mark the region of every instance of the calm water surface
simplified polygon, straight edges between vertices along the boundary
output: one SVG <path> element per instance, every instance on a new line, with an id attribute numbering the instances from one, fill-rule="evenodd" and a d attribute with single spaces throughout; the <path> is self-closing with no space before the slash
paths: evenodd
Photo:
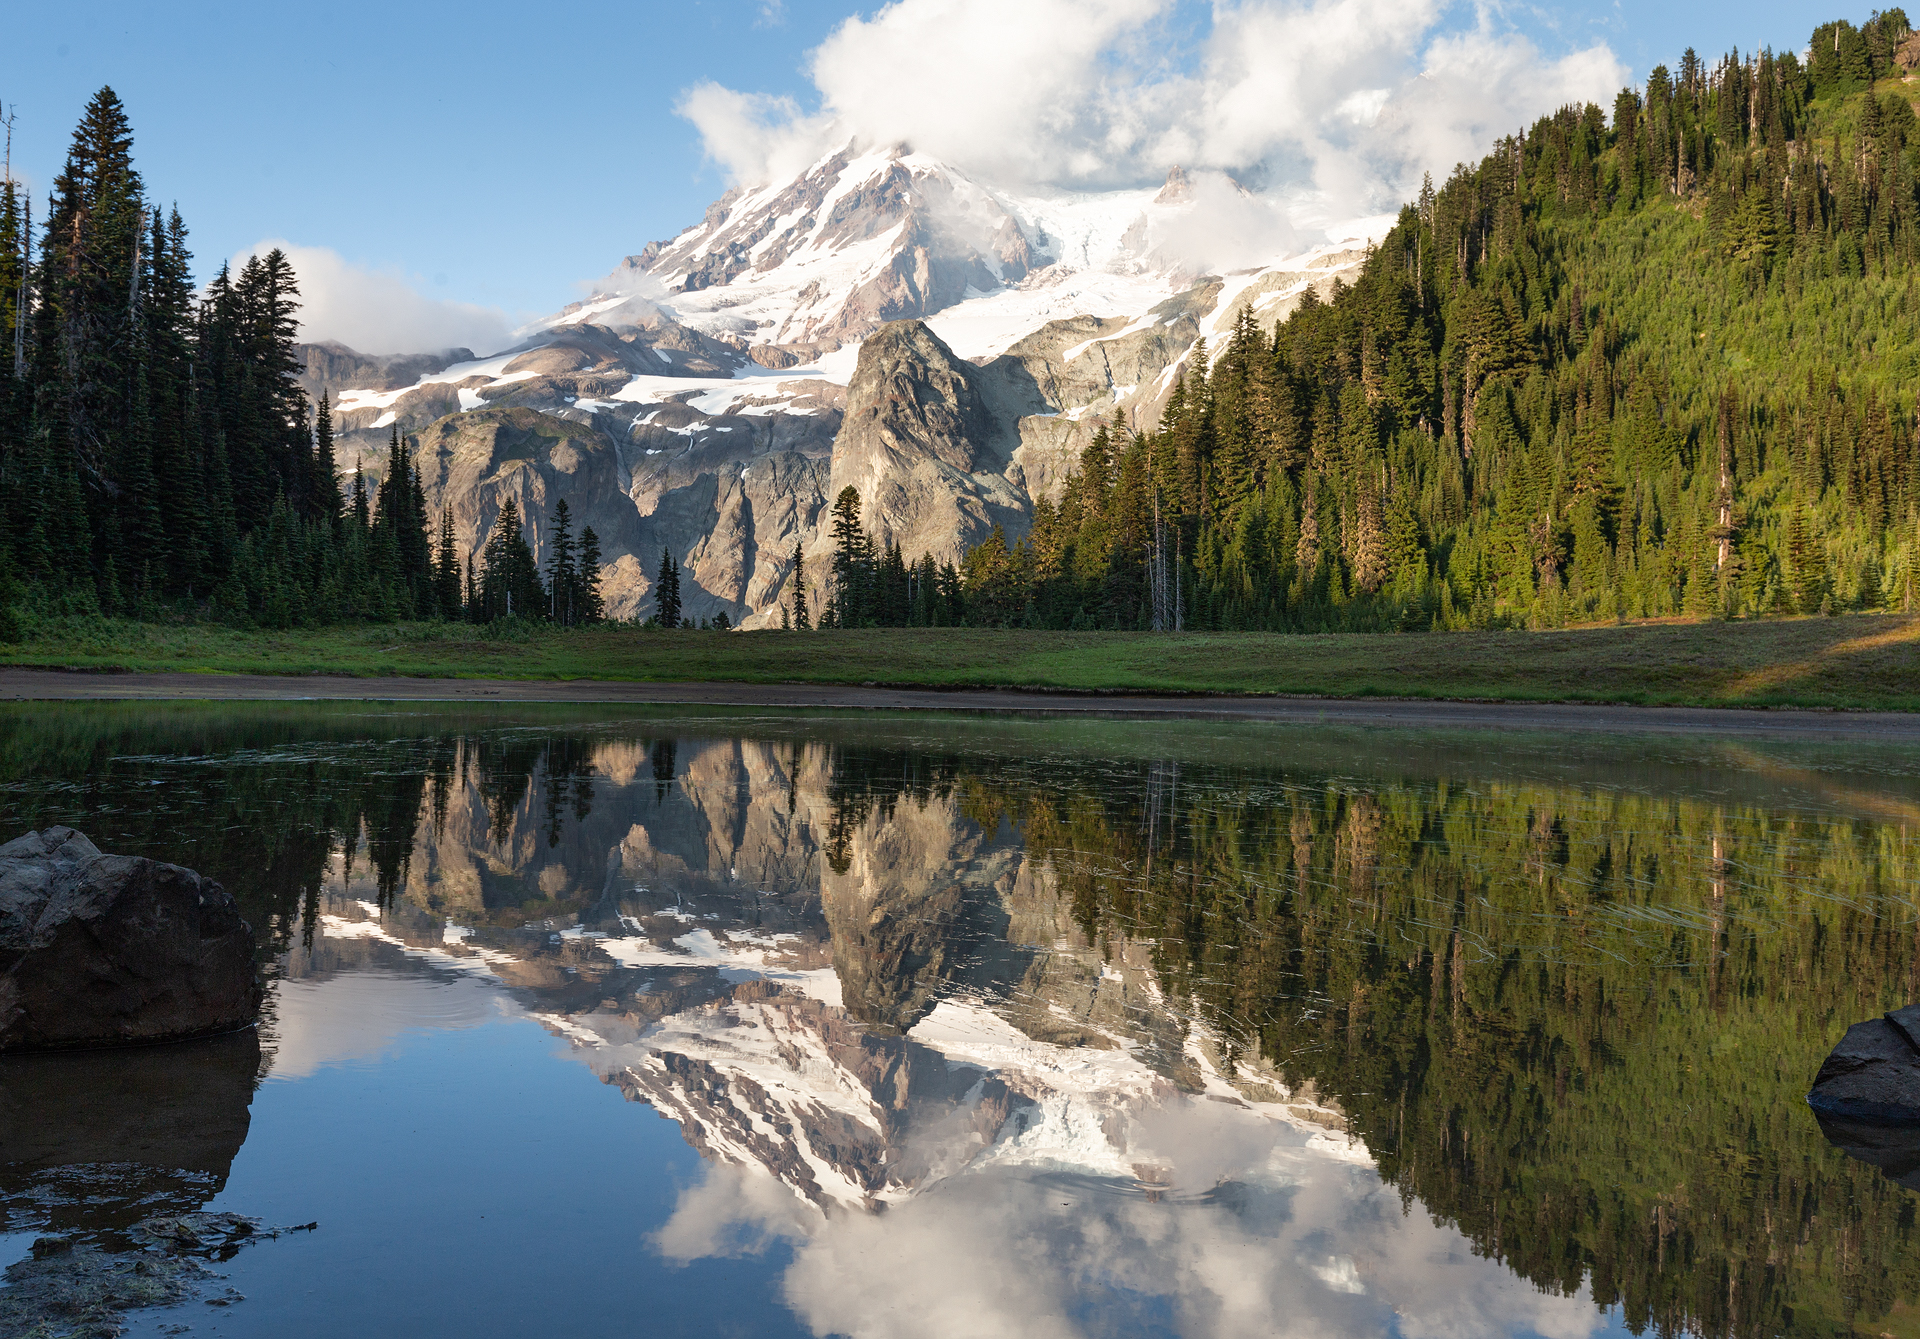
<path id="1" fill-rule="evenodd" d="M 132 1332 L 258 1335 L 1453 1336 L 1914 1334 L 1920 1311 L 1920 1148 L 1819 1124 L 1803 1102 L 1813 1071 L 1847 1024 L 1920 996 L 1920 759 L 1889 749 L 1242 726 L 581 710 L 91 704 L 0 708 L 0 836 L 67 822 L 109 850 L 177 860 L 225 881 L 261 935 L 273 995 L 259 1034 L 132 1053 L 0 1060 L 0 1264 L 55 1236 L 117 1245 L 140 1217 L 207 1206 L 320 1229 L 251 1247 L 221 1266 L 245 1302 L 135 1313 Z"/>

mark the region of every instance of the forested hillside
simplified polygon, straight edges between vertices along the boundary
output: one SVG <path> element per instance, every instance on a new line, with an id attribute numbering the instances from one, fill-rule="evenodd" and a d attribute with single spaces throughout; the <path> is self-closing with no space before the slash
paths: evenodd
<path id="1" fill-rule="evenodd" d="M 1196 355 L 1155 431 L 1101 433 L 1056 503 L 1038 502 L 1030 535 L 1011 550 L 997 537 L 971 552 L 965 575 L 971 621 L 1048 626 L 1404 629 L 1527 626 L 1656 615 L 1741 616 L 1886 607 L 1911 611 L 1920 599 L 1920 466 L 1914 412 L 1920 301 L 1915 282 L 1920 43 L 1899 9 L 1815 30 L 1809 55 L 1732 52 L 1710 67 L 1692 52 L 1617 98 L 1610 118 L 1597 106 L 1563 108 L 1406 207 L 1355 283 L 1266 331 L 1244 314 L 1225 349 Z"/>

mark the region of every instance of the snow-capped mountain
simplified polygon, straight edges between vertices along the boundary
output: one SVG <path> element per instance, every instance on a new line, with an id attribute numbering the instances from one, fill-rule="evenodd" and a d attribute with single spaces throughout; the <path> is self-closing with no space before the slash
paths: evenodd
<path id="1" fill-rule="evenodd" d="M 1054 494 L 1101 423 L 1154 424 L 1174 378 L 1201 338 L 1217 342 L 1247 305 L 1266 323 L 1282 318 L 1309 285 L 1325 286 L 1363 261 L 1367 226 L 1348 239 L 1227 275 L 1201 273 L 1189 241 L 1217 199 L 1245 197 L 1228 178 L 1174 171 L 1160 190 L 1042 196 L 999 191 L 923 154 L 843 147 L 787 182 L 728 192 L 695 227 L 626 258 L 587 298 L 523 329 L 521 344 L 492 356 L 368 360 L 332 345 L 309 349 L 308 389 L 334 393 L 342 465 L 378 467 L 394 426 L 413 441 L 433 507 L 450 504 L 467 554 L 478 553 L 506 495 L 515 495 L 537 545 L 559 497 L 601 537 L 610 613 L 627 618 L 651 612 L 651 574 L 664 548 L 686 569 L 685 610 L 751 627 L 777 622 L 796 549 L 824 556 L 826 504 L 846 484 L 861 490 L 868 526 L 912 556 L 954 561 L 998 524 L 1017 537 L 1037 497 Z"/>
<path id="2" fill-rule="evenodd" d="M 1165 224 L 1195 209 L 1189 177 L 1177 168 L 1164 189 L 1050 197 L 1021 196 L 991 190 L 931 157 L 900 150 L 858 152 L 849 145 L 819 160 L 791 182 L 730 193 L 712 206 L 702 223 L 625 260 L 590 297 L 534 328 L 586 322 L 615 325 L 645 323 L 667 310 L 690 329 L 743 349 L 768 368 L 791 367 L 862 338 L 887 321 L 928 316 L 1015 290 L 1044 293 L 1080 275 L 1097 281 L 1069 284 L 1075 315 L 1135 313 L 1165 298 L 1193 277 L 1192 268 L 1163 249 Z M 1000 348 L 1033 329 L 1054 310 L 1045 301 L 1001 303 Z M 966 356 L 997 353 L 1000 347 L 968 347 Z"/>

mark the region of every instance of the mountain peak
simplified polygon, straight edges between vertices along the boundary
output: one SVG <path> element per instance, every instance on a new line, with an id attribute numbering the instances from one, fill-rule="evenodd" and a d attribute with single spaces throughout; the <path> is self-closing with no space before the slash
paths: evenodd
<path id="1" fill-rule="evenodd" d="M 1157 205 L 1188 203 L 1192 198 L 1192 181 L 1181 165 L 1176 164 L 1171 169 L 1162 188 L 1152 201 Z"/>

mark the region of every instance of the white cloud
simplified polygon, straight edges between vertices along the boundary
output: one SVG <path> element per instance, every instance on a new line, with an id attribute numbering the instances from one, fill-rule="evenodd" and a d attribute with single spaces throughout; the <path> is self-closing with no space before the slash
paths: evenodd
<path id="1" fill-rule="evenodd" d="M 432 298 L 421 293 L 398 270 L 376 270 L 354 264 L 328 248 L 305 246 L 279 239 L 265 239 L 232 258 L 236 270 L 252 255 L 262 255 L 277 247 L 288 256 L 301 291 L 300 339 L 310 342 L 333 340 L 366 354 L 387 354 L 464 347 L 485 355 L 508 346 L 510 324 L 504 312 L 483 306 Z"/>
<path id="2" fill-rule="evenodd" d="M 447 978 L 415 969 L 394 949 L 376 942 L 372 953 L 387 971 L 371 971 L 344 976 L 280 981 L 273 992 L 272 1021 L 265 1034 L 272 1047 L 271 1077 L 278 1080 L 303 1078 L 324 1067 L 374 1059 L 384 1054 L 425 1015 L 433 1017 L 435 1027 L 462 1028 L 478 1026 L 516 1011 L 488 982 L 466 977 Z"/>
<path id="3" fill-rule="evenodd" d="M 698 127 L 710 155 L 743 185 L 789 176 L 837 142 L 906 143 L 994 184 L 1105 187 L 1155 183 L 1173 164 L 1230 171 L 1326 219 L 1368 214 L 1398 205 L 1429 170 L 1442 179 L 1456 162 L 1478 159 L 1494 139 L 1571 100 L 1608 104 L 1629 73 L 1604 44 L 1550 59 L 1523 34 L 1441 0 L 1220 0 L 1205 34 L 1184 37 L 1170 0 L 897 0 L 871 16 L 849 18 L 810 55 L 817 107 L 705 83 L 684 95 L 679 110 Z"/>
<path id="4" fill-rule="evenodd" d="M 1194 1187 L 1152 1202 L 1134 1186 L 1046 1166 L 992 1166 L 959 1174 L 881 1213 L 813 1211 L 763 1171 L 710 1164 L 702 1181 L 682 1191 L 675 1214 L 652 1244 L 673 1261 L 756 1252 L 782 1242 L 793 1252 L 780 1291 L 812 1331 L 875 1339 L 1019 1335 L 1050 1339 L 1132 1332 L 1150 1315 L 1154 1331 L 1212 1339 L 1378 1339 L 1466 1339 L 1525 1332 L 1553 1339 L 1589 1339 L 1614 1327 L 1584 1285 L 1570 1295 L 1538 1290 L 1415 1202 L 1409 1206 L 1370 1169 L 1313 1155 L 1303 1135 L 1249 1114 L 1177 1098 L 1153 1115 L 1155 1148 L 1182 1153 L 1180 1172 Z"/>
<path id="5" fill-rule="evenodd" d="M 697 84 L 682 95 L 676 110 L 700 128 L 707 153 L 716 160 L 736 183 L 756 183 L 792 177 L 815 157 L 828 132 L 827 120 L 803 116 L 791 98 L 733 91 L 711 81 Z"/>

